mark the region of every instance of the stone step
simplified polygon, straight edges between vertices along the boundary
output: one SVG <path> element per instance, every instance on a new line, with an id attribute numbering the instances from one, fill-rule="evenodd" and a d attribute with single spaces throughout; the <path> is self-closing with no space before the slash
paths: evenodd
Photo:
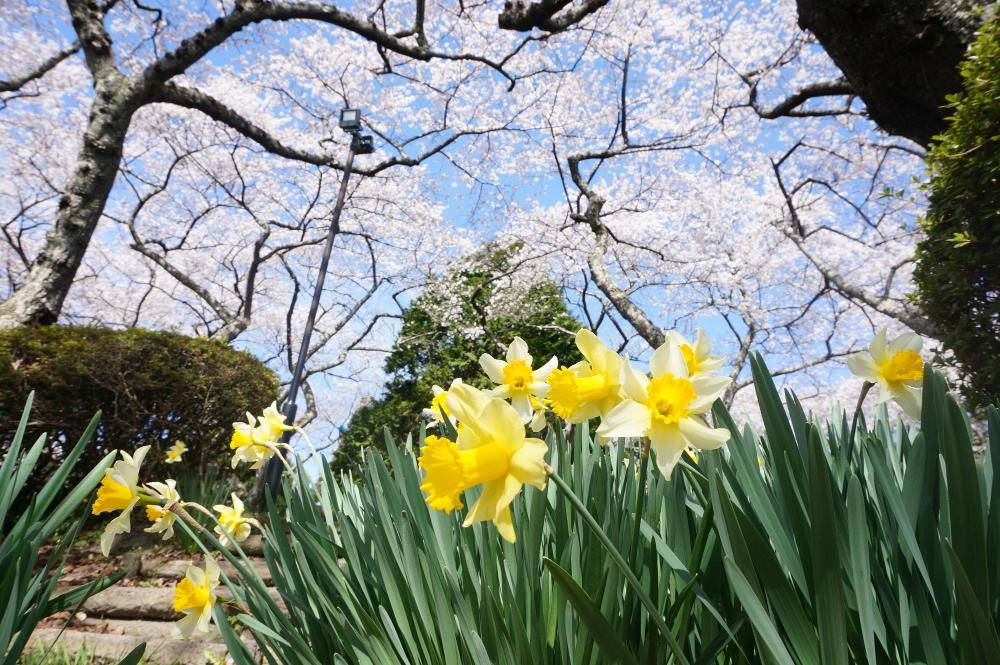
<path id="1" fill-rule="evenodd" d="M 173 580 L 178 580 L 184 577 L 188 566 L 192 564 L 200 567 L 204 565 L 202 557 L 192 557 L 188 558 L 168 559 L 152 559 L 148 561 L 143 561 L 140 572 L 146 577 L 156 577 Z M 260 558 L 250 558 L 250 565 L 258 574 L 266 586 L 272 586 L 272 577 L 265 560 Z M 218 561 L 220 568 L 224 574 L 232 580 L 238 578 L 234 567 L 227 561 Z"/>
<path id="2" fill-rule="evenodd" d="M 56 628 L 37 629 L 28 641 L 29 650 L 46 649 L 55 643 L 55 647 L 72 655 L 82 650 L 91 655 L 89 662 L 96 665 L 115 664 L 143 641 L 147 643 L 144 662 L 148 665 L 212 665 L 219 662 L 226 654 L 226 647 L 219 641 L 200 639 L 185 640 L 172 638 L 172 625 L 160 622 L 122 621 L 121 624 L 149 624 L 141 627 L 135 626 L 121 628 L 127 632 L 120 634 L 66 630 L 61 632 Z"/>
<path id="3" fill-rule="evenodd" d="M 180 618 L 173 610 L 172 606 L 174 591 L 173 587 L 129 587 L 113 586 L 90 597 L 82 606 L 82 610 L 88 617 L 110 619 L 138 619 L 160 621 L 168 621 Z M 228 598 L 229 594 L 227 589 L 220 587 L 217 591 L 220 598 Z M 276 590 L 270 588 L 271 596 L 279 602 L 279 606 L 283 607 Z"/>

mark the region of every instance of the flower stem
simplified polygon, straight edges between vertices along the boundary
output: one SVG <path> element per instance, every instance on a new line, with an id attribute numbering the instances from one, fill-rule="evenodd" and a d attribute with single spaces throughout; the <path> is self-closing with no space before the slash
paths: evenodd
<path id="1" fill-rule="evenodd" d="M 643 442 L 641 454 L 641 461 L 638 474 L 638 482 L 635 518 L 630 545 L 632 549 L 633 561 L 637 561 L 639 548 L 639 544 L 640 528 L 644 509 L 646 494 L 646 484 L 649 456 L 649 440 Z"/>
<path id="2" fill-rule="evenodd" d="M 632 570 L 621 554 L 579 498 L 566 483 L 556 472 L 549 468 L 548 472 L 551 479 L 566 497 L 604 547 L 613 561 L 621 571 L 629 585 L 634 590 L 658 629 L 667 641 L 669 647 L 681 665 L 690 665 L 683 652 L 664 620 L 663 616 L 642 586 Z"/>
<path id="3" fill-rule="evenodd" d="M 852 459 L 857 427 L 862 409 L 863 404 L 870 390 L 876 384 L 865 381 L 860 392 L 853 416 L 852 423 L 847 444 L 847 451 L 845 465 L 844 485 L 842 489 L 842 494 L 846 497 L 847 488 L 849 480 L 850 470 L 850 466 Z"/>

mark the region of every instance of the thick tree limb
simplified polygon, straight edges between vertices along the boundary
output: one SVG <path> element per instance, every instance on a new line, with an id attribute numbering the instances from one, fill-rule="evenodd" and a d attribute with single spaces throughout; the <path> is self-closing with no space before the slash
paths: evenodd
<path id="1" fill-rule="evenodd" d="M 841 109 L 802 110 L 800 106 L 811 99 L 834 96 L 854 95 L 853 89 L 846 79 L 841 78 L 836 80 L 816 83 L 804 86 L 775 105 L 769 108 L 762 107 L 757 100 L 758 87 L 756 82 L 751 86 L 749 103 L 758 116 L 764 119 L 775 119 L 781 117 L 807 117 L 843 114 L 849 111 L 849 102 Z"/>
<path id="2" fill-rule="evenodd" d="M 216 121 L 228 126 L 244 136 L 252 140 L 271 153 L 283 157 L 316 165 L 331 165 L 331 156 L 302 150 L 287 146 L 269 133 L 220 101 L 196 89 L 168 83 L 161 86 L 154 100 L 199 111 Z"/>
<path id="3" fill-rule="evenodd" d="M 536 28 L 551 33 L 560 32 L 577 23 L 587 16 L 595 12 L 607 4 L 609 0 L 585 0 L 577 4 L 570 0 L 540 0 L 536 2 L 525 2 L 521 0 L 513 0 L 505 3 L 504 8 L 499 17 L 498 24 L 501 29 L 523 32 L 528 32 Z"/>

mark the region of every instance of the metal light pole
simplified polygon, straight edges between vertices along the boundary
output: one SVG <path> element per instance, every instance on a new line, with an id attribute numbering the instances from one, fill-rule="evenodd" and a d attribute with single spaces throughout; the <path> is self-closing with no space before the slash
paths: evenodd
<path id="1" fill-rule="evenodd" d="M 294 423 L 297 410 L 296 398 L 301 385 L 302 377 L 325 280 L 335 238 L 339 234 L 340 217 L 345 202 L 348 183 L 355 155 L 373 153 L 372 136 L 361 134 L 360 110 L 346 108 L 341 110 L 339 127 L 352 136 L 348 155 L 325 243 L 317 281 L 306 322 L 298 355 L 288 392 L 283 402 L 281 411 L 288 423 Z M 272 457 L 263 468 L 261 482 L 258 483 L 257 505 L 263 505 L 265 487 L 270 488 L 272 496 L 277 496 L 283 465 L 277 457 Z M 291 438 L 293 431 L 286 431 L 280 441 L 287 444 Z M 284 450 L 279 450 L 278 454 L 284 455 Z"/>

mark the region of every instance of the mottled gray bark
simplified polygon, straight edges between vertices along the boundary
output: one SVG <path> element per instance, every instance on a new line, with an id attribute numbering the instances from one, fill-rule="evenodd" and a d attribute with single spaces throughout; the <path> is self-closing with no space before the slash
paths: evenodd
<path id="1" fill-rule="evenodd" d="M 800 27 L 813 33 L 845 76 L 853 92 L 863 100 L 873 121 L 889 133 L 908 138 L 926 147 L 934 136 L 944 129 L 948 113 L 946 96 L 961 88 L 958 66 L 975 31 L 984 18 L 980 9 L 991 4 L 993 0 L 797 0 Z"/>

